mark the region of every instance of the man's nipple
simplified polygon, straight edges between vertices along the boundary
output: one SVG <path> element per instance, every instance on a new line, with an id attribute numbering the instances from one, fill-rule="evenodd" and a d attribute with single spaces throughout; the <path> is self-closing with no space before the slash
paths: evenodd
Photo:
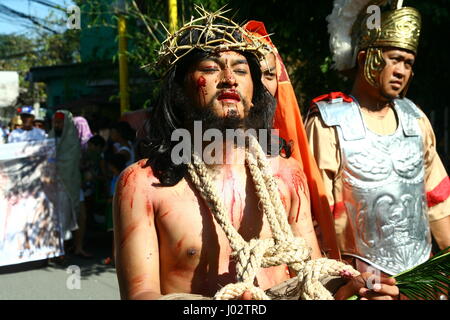
<path id="1" fill-rule="evenodd" d="M 190 257 L 195 256 L 197 254 L 197 250 L 193 248 L 188 248 L 187 251 L 187 255 Z"/>

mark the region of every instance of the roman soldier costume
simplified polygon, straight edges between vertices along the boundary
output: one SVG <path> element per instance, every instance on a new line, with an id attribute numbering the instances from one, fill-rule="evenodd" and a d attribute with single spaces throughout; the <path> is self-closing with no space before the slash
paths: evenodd
<path id="1" fill-rule="evenodd" d="M 409 82 L 399 96 L 390 102 L 391 108 L 384 119 L 374 119 L 364 112 L 354 97 L 341 93 L 326 94 L 313 100 L 306 127 L 310 143 L 314 152 L 328 191 L 328 199 L 335 217 L 335 225 L 342 254 L 357 259 L 357 268 L 361 261 L 389 275 L 394 275 L 425 262 L 430 257 L 432 245 L 429 222 L 441 219 L 450 214 L 450 181 L 435 148 L 435 137 L 430 124 L 424 113 L 410 100 L 405 97 Z M 402 6 L 402 1 L 343 1 L 335 0 L 332 14 L 328 17 L 331 47 L 335 68 L 341 72 L 355 67 L 357 54 L 362 50 L 367 51 L 364 67 L 364 77 L 371 86 L 378 87 L 377 77 L 386 65 L 382 53 L 383 48 L 399 48 L 417 54 L 421 24 L 420 14 L 416 9 Z M 379 25 L 372 21 L 371 8 L 381 8 Z M 378 126 L 380 130 L 372 130 Z"/>

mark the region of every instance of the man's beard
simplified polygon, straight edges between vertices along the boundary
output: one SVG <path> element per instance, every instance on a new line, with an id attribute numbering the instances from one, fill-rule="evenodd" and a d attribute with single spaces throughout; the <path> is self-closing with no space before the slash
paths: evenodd
<path id="1" fill-rule="evenodd" d="M 242 140 L 233 138 L 228 142 L 229 135 L 240 135 L 240 133 L 255 135 L 261 145 L 270 148 L 270 152 L 263 147 L 265 153 L 274 154 L 272 144 L 279 144 L 278 134 L 272 132 L 273 117 L 275 112 L 276 104 L 275 98 L 263 87 L 253 95 L 253 106 L 244 104 L 245 115 L 241 116 L 236 112 L 229 112 L 224 116 L 220 116 L 214 111 L 213 106 L 216 96 L 209 101 L 206 106 L 193 105 L 191 100 L 187 97 L 183 90 L 176 84 L 172 93 L 171 103 L 173 106 L 173 112 L 179 115 L 177 127 L 186 129 L 192 133 L 194 133 L 191 138 L 195 138 L 195 128 L 199 128 L 193 122 L 201 121 L 201 136 L 203 136 L 208 129 L 217 129 L 222 133 L 223 143 L 233 143 L 235 147 L 239 147 L 238 143 L 242 143 Z M 191 144 L 195 145 L 193 139 Z"/>
<path id="2" fill-rule="evenodd" d="M 245 130 L 250 129 L 271 129 L 276 101 L 267 91 L 268 98 L 266 104 L 262 103 L 256 104 L 252 107 L 249 106 L 245 99 L 242 99 L 244 108 L 246 110 L 246 114 L 243 118 L 236 112 L 229 112 L 224 116 L 220 116 L 215 112 L 213 110 L 213 104 L 216 97 L 212 98 L 210 102 L 205 106 L 193 106 L 182 90 L 176 90 L 175 98 L 174 102 L 178 110 L 185 110 L 184 112 L 185 116 L 183 124 L 184 128 L 192 128 L 195 121 L 201 121 L 203 130 L 213 129 L 217 129 L 224 133 L 226 129 L 241 129 Z"/>
<path id="3" fill-rule="evenodd" d="M 224 133 L 226 129 L 237 129 L 241 128 L 244 129 L 245 122 L 243 117 L 242 119 L 238 113 L 229 113 L 224 116 L 220 116 L 212 110 L 212 102 L 205 107 L 194 106 L 187 115 L 185 121 L 185 127 L 191 127 L 195 121 L 200 121 L 202 124 L 202 128 L 206 130 L 214 128 L 219 130 Z"/>

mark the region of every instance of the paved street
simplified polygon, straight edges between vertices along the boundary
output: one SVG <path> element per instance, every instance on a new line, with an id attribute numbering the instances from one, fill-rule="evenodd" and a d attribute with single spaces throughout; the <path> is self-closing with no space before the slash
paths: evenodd
<path id="1" fill-rule="evenodd" d="M 46 265 L 41 262 L 29 263 L 30 264 L 0 267 L 0 300 L 79 300 L 115 300 L 120 299 L 119 291 L 115 269 L 110 266 L 101 265 L 101 260 L 110 254 L 109 252 L 108 239 L 104 233 L 98 232 L 90 235 L 88 239 L 86 249 L 90 252 L 94 254 L 94 258 L 89 260 L 83 259 L 72 255 L 68 255 L 66 266 L 62 266 L 52 263 Z M 80 281 L 77 282 L 77 271 L 79 271 L 80 276 Z"/>

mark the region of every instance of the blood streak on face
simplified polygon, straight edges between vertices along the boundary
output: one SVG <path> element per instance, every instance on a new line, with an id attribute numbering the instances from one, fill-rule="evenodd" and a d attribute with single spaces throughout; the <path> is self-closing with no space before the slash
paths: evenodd
<path id="1" fill-rule="evenodd" d="M 197 88 L 202 97 L 201 99 L 203 99 L 203 104 L 206 105 L 206 97 L 207 93 L 206 88 L 206 79 L 202 76 L 200 76 L 197 81 Z"/>
<path id="2" fill-rule="evenodd" d="M 197 84 L 198 88 L 202 87 L 206 87 L 206 79 L 202 76 L 200 76 L 197 82 Z"/>

